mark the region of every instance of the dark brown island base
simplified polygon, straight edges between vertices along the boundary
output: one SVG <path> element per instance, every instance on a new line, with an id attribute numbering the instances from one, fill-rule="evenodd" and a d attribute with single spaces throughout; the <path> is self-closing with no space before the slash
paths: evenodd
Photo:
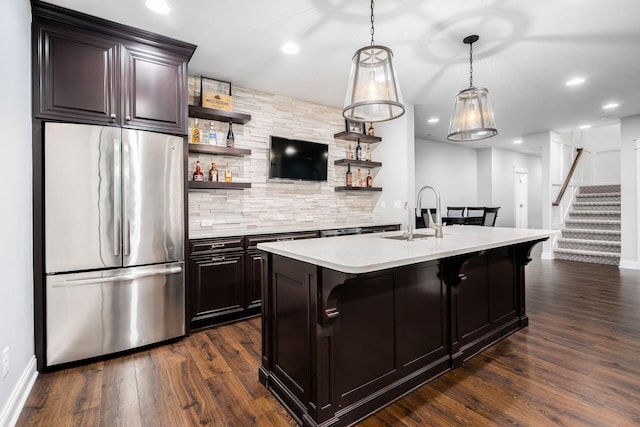
<path id="1" fill-rule="evenodd" d="M 365 236 L 351 236 L 259 245 L 264 259 L 262 327 L 262 365 L 258 372 L 261 383 L 272 392 L 297 422 L 304 426 L 341 426 L 353 424 L 438 376 L 461 365 L 468 359 L 528 324 L 525 308 L 524 267 L 528 264 L 533 246 L 552 235 L 553 231 L 461 226 L 447 227 L 443 240 L 418 234 L 412 242 L 402 239 L 399 232 Z"/>

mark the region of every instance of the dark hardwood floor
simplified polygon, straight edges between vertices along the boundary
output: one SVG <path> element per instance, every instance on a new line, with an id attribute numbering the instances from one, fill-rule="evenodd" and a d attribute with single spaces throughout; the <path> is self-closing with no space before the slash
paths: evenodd
<path id="1" fill-rule="evenodd" d="M 527 310 L 530 320 L 529 326 L 467 362 L 463 367 L 442 376 L 361 422 L 361 426 L 556 426 L 640 426 L 640 273 L 611 266 L 561 261 L 534 260 L 527 268 Z M 260 357 L 260 319 L 254 319 L 198 332 L 183 340 L 130 355 L 39 376 L 19 419 L 18 426 L 261 426 L 296 425 L 256 378 Z"/>

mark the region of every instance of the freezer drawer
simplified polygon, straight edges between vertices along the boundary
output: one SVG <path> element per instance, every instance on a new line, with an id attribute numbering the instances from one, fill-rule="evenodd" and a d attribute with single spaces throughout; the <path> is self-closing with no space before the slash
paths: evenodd
<path id="1" fill-rule="evenodd" d="M 46 365 L 50 366 L 108 354 L 158 342 L 185 334 L 184 289 L 184 262 L 101 271 L 47 276 L 46 283 Z"/>

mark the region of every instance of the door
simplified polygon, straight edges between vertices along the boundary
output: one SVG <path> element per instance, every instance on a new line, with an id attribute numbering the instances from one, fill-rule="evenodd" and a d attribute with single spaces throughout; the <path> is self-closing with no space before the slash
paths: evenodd
<path id="1" fill-rule="evenodd" d="M 183 138 L 156 133 L 123 129 L 122 134 L 123 161 L 122 166 L 123 188 L 123 266 L 159 263 L 183 260 L 184 224 Z"/>
<path id="2" fill-rule="evenodd" d="M 121 133 L 119 128 L 61 123 L 45 123 L 44 153 L 45 251 L 45 272 L 49 273 L 117 267 L 121 266 L 120 175 Z"/>
<path id="3" fill-rule="evenodd" d="M 123 48 L 123 73 L 122 79 L 124 120 L 122 126 L 181 134 L 186 134 L 187 128 L 187 58 L 181 55 L 175 54 L 165 50 L 156 49 L 148 45 L 132 43 L 126 43 Z"/>
<path id="4" fill-rule="evenodd" d="M 34 71 L 38 77 L 34 94 L 34 116 L 42 118 L 51 118 L 75 121 L 79 120 L 99 124 L 115 123 L 119 118 L 119 47 L 116 41 L 104 36 L 97 37 L 92 33 L 72 29 L 67 26 L 37 23 L 36 28 L 37 36 L 36 61 Z"/>
<path id="5" fill-rule="evenodd" d="M 46 365 L 50 366 L 112 353 L 158 342 L 185 334 L 184 299 L 184 262 L 170 264 L 66 274 L 52 275 L 46 277 L 46 334 L 47 338 Z"/>
<path id="6" fill-rule="evenodd" d="M 528 207 L 528 175 L 526 172 L 514 171 L 514 210 L 515 228 L 528 228 L 528 217 L 527 213 Z"/>

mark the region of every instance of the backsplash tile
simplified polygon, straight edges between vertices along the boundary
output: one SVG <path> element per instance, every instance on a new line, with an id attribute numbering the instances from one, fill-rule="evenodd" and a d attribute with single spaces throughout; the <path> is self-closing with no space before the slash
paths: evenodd
<path id="1" fill-rule="evenodd" d="M 344 130 L 344 121 L 340 109 L 316 104 L 278 95 L 274 95 L 234 86 L 232 90 L 233 96 L 233 111 L 249 114 L 253 117 L 247 125 L 233 125 L 236 147 L 252 149 L 252 155 L 244 157 L 218 156 L 191 153 L 189 157 L 189 178 L 194 173 L 196 160 L 200 161 L 203 172 L 207 177 L 211 162 L 215 162 L 220 171 L 228 162 L 235 177 L 246 177 L 251 180 L 252 188 L 241 190 L 189 190 L 189 230 L 191 234 L 202 235 L 206 230 L 232 228 L 262 229 L 266 232 L 299 224 L 321 228 L 337 224 L 362 222 L 367 223 L 372 221 L 372 213 L 378 193 L 356 192 L 335 192 L 334 187 L 344 185 L 345 167 L 334 165 L 334 161 L 345 157 L 348 141 L 334 140 L 333 135 Z M 268 140 L 270 135 L 329 144 L 328 181 L 323 183 L 283 181 L 267 181 Z M 199 103 L 199 77 L 189 77 L 190 103 Z M 216 122 L 216 130 L 220 142 L 226 136 L 228 124 Z M 200 125 L 203 132 L 209 128 L 208 120 L 201 120 Z M 212 227 L 201 226 L 203 220 L 212 221 Z"/>

